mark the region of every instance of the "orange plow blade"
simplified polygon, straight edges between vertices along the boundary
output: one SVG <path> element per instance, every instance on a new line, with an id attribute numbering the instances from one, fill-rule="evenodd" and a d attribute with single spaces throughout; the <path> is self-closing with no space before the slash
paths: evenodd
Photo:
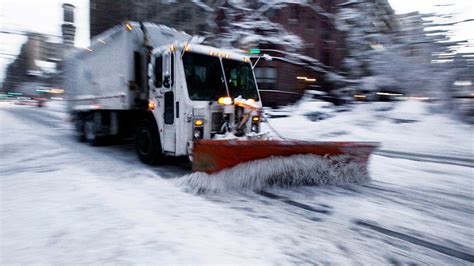
<path id="1" fill-rule="evenodd" d="M 205 172 L 209 174 L 217 172 L 246 162 L 263 159 L 273 156 L 279 156 L 286 157 L 299 154 L 311 154 L 326 157 L 345 156 L 348 161 L 357 163 L 364 166 L 365 172 L 370 154 L 380 145 L 378 143 L 372 142 L 319 142 L 301 141 L 279 140 L 244 140 L 232 139 L 230 140 L 199 140 L 194 142 L 193 151 L 193 171 Z"/>

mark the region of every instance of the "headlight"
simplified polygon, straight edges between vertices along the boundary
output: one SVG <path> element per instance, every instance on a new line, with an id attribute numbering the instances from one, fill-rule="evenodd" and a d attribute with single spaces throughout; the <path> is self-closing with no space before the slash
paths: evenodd
<path id="1" fill-rule="evenodd" d="M 256 132 L 257 128 L 257 125 L 253 124 L 251 127 L 251 131 L 254 132 Z"/>
<path id="2" fill-rule="evenodd" d="M 200 119 L 198 119 L 194 121 L 194 125 L 197 126 L 202 126 L 204 123 L 204 121 Z"/>
<path id="3" fill-rule="evenodd" d="M 257 133 L 261 132 L 260 131 L 260 124 L 259 124 L 261 119 L 260 116 L 256 115 L 258 116 L 252 116 L 251 127 L 251 131 Z"/>
<path id="4" fill-rule="evenodd" d="M 193 125 L 194 123 L 193 132 L 193 137 L 196 139 L 202 139 L 204 134 L 204 126 L 205 120 L 203 119 L 195 119 Z"/>
<path id="5" fill-rule="evenodd" d="M 203 135 L 203 128 L 195 128 L 193 134 L 194 138 L 197 139 L 202 139 Z"/>

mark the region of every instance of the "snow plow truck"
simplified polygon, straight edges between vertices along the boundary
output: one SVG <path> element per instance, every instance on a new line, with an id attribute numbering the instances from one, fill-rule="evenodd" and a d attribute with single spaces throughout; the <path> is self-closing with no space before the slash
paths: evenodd
<path id="1" fill-rule="evenodd" d="M 165 26 L 148 23 L 126 22 L 106 31 L 93 39 L 89 47 L 72 55 L 65 65 L 65 87 L 69 102 L 69 109 L 78 139 L 96 145 L 109 138 L 133 136 L 135 140 L 137 154 L 140 160 L 148 164 L 157 163 L 166 156 L 186 156 L 191 160 L 194 171 L 214 173 L 239 164 L 275 156 L 289 156 L 299 154 L 312 154 L 325 157 L 345 156 L 365 169 L 371 152 L 377 147 L 377 143 L 345 142 L 314 142 L 268 139 L 261 133 L 262 113 L 262 104 L 251 60 L 246 54 L 194 43 L 192 36 Z"/>

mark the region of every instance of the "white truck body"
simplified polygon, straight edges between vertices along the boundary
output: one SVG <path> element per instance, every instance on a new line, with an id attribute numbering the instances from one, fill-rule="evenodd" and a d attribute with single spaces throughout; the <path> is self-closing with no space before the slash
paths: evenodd
<path id="1" fill-rule="evenodd" d="M 192 155 L 192 144 L 195 139 L 209 139 L 226 136 L 231 133 L 241 136 L 259 135 L 260 111 L 262 106 L 251 62 L 246 55 L 212 47 L 190 43 L 191 36 L 166 27 L 147 23 L 128 23 L 108 30 L 96 38 L 89 48 L 75 55 L 66 65 L 66 82 L 65 86 L 70 102 L 70 110 L 76 122 L 76 127 L 79 136 L 93 142 L 100 136 L 114 136 L 134 125 L 138 125 L 136 131 L 138 156 L 145 162 L 150 162 L 147 152 L 155 153 L 154 146 L 159 146 L 159 154 L 177 156 Z M 144 126 L 140 126 L 140 120 L 147 120 Z"/>
<path id="2" fill-rule="evenodd" d="M 74 110 L 79 110 L 93 108 L 99 105 L 101 109 L 116 110 L 127 110 L 132 109 L 133 99 L 137 92 L 129 89 L 129 81 L 135 80 L 134 65 L 134 51 L 144 53 L 143 38 L 143 33 L 139 28 L 138 23 L 128 23 L 133 27 L 131 31 L 122 25 L 117 26 L 106 31 L 92 40 L 91 46 L 77 53 L 68 60 L 66 66 L 66 79 L 65 77 L 67 92 L 72 104 L 70 107 Z M 153 47 L 158 47 L 180 41 L 189 41 L 191 37 L 183 32 L 179 32 L 166 26 L 144 23 L 150 34 L 150 42 Z"/>

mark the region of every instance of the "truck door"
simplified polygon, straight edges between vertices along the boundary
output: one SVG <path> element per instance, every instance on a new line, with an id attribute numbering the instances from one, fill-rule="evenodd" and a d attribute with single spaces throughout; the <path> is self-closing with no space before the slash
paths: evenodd
<path id="1" fill-rule="evenodd" d="M 174 66 L 175 62 L 173 53 L 171 51 L 167 51 L 163 53 L 163 67 L 164 71 L 163 82 L 164 93 L 163 98 L 163 103 L 160 108 L 162 108 L 163 120 L 163 148 L 165 152 L 176 152 L 176 122 L 175 115 L 177 111 L 175 108 L 175 99 L 176 93 L 175 86 L 175 82 L 174 78 L 175 74 Z"/>

